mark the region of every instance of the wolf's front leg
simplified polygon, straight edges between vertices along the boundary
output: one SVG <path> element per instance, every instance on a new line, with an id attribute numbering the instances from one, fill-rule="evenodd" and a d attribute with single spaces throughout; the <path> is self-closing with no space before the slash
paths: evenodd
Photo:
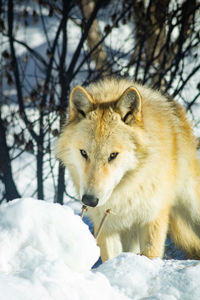
<path id="1" fill-rule="evenodd" d="M 98 246 L 100 247 L 100 251 L 102 262 L 104 262 L 107 260 L 117 256 L 122 252 L 122 246 L 120 238 L 120 235 L 117 233 L 111 233 L 109 234 L 102 231 L 99 236 L 97 242 Z"/>
<path id="2" fill-rule="evenodd" d="M 164 254 L 165 242 L 167 234 L 168 228 L 168 209 L 163 209 L 158 216 L 154 221 L 143 226 L 140 230 L 140 244 L 141 254 L 151 258 L 159 257 L 162 258 Z"/>

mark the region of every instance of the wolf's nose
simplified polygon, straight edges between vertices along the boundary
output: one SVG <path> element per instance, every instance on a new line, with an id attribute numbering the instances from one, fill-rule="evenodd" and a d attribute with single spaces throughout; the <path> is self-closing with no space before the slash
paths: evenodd
<path id="1" fill-rule="evenodd" d="M 97 206 L 99 199 L 94 196 L 85 194 L 84 196 L 83 194 L 82 201 L 86 206 L 90 206 L 93 207 Z"/>

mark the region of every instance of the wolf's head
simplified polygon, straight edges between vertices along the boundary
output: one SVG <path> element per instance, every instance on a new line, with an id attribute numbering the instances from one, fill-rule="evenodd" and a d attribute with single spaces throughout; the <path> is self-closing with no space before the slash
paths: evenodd
<path id="1" fill-rule="evenodd" d="M 97 98 L 89 89 L 87 90 L 80 86 L 76 86 L 72 91 L 70 95 L 69 121 L 58 140 L 57 147 L 57 156 L 69 170 L 80 197 L 83 204 L 93 207 L 103 205 L 110 197 L 113 192 L 126 177 L 132 172 L 137 169 L 142 151 L 140 141 L 143 123 L 142 118 L 142 103 L 140 94 L 136 88 L 131 86 L 127 88 L 115 99 L 107 97 L 106 101 Z M 113 94 L 111 89 L 110 94 Z"/>

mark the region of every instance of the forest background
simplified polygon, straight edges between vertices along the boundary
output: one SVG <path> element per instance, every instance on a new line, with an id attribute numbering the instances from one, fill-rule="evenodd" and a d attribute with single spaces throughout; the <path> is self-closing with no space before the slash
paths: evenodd
<path id="1" fill-rule="evenodd" d="M 67 174 L 63 167 L 55 160 L 54 151 L 55 141 L 66 119 L 68 104 L 68 96 L 72 87 L 76 84 L 87 84 L 92 81 L 108 75 L 124 76 L 160 90 L 183 104 L 193 122 L 195 134 L 199 136 L 200 118 L 200 83 L 199 79 L 200 61 L 200 2 L 196 0 L 156 0 L 152 1 L 138 0 L 82 0 L 32 1 L 0 0 L 0 163 L 0 203 L 21 197 L 28 196 L 55 202 L 62 204 L 76 197 Z"/>

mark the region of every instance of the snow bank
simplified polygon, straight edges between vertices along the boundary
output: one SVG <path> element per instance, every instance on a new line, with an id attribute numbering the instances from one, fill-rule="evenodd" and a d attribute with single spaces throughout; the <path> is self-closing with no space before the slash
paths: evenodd
<path id="1" fill-rule="evenodd" d="M 68 207 L 63 207 L 60 205 L 32 199 L 26 199 L 22 200 L 17 200 L 13 201 L 8 204 L 0 206 L 0 270 L 7 273 L 21 273 L 27 270 L 27 266 L 31 260 L 32 272 L 40 262 L 48 261 L 63 260 L 67 266 L 74 270 L 79 271 L 89 270 L 98 259 L 99 255 L 99 250 L 93 237 L 89 232 L 88 227 L 81 220 L 79 216 L 74 215 L 73 211 Z"/>
<path id="2" fill-rule="evenodd" d="M 199 282 L 200 274 L 200 262 L 193 260 L 187 260 L 183 261 L 179 260 L 165 260 L 157 259 L 151 260 L 144 256 L 139 256 L 132 253 L 122 253 L 120 256 L 101 265 L 98 269 L 98 271 L 105 275 L 108 279 L 113 287 L 124 292 L 130 299 L 148 299 L 171 300 L 179 299 L 182 300 L 200 300 L 200 286 Z"/>
<path id="3" fill-rule="evenodd" d="M 52 300 L 81 300 L 85 299 L 89 300 L 108 299 L 128 299 L 117 291 L 112 288 L 107 278 L 102 274 L 93 274 L 90 270 L 99 257 L 99 249 L 87 226 L 82 221 L 79 216 L 75 216 L 71 208 L 38 200 L 30 199 L 19 199 L 0 206 L 0 294 L 3 300 L 33 300 L 37 299 Z"/>
<path id="4" fill-rule="evenodd" d="M 71 208 L 32 199 L 20 199 L 0 206 L 0 295 L 3 300 L 33 300 L 37 299 L 52 300 L 112 300 L 157 299 L 162 300 L 189 299 L 200 300 L 200 287 L 199 283 L 200 273 L 200 265 L 198 261 L 163 260 L 159 259 L 151 260 L 143 256 L 139 256 L 132 253 L 123 253 L 116 258 L 104 263 L 95 270 L 90 269 L 99 257 L 99 249 L 87 226 L 81 221 L 80 217 L 74 214 Z"/>

